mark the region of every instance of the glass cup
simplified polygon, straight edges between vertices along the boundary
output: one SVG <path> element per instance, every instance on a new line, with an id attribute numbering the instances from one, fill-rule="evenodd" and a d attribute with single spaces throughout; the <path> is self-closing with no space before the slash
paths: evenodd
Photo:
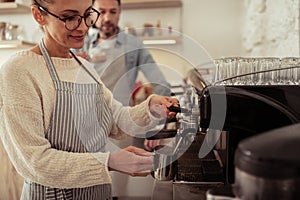
<path id="1" fill-rule="evenodd" d="M 300 72 L 299 66 L 300 64 L 300 58 L 298 57 L 285 57 L 281 59 L 281 68 L 288 68 L 280 71 L 279 72 L 280 80 L 279 84 L 290 85 L 299 84 Z"/>
<path id="2" fill-rule="evenodd" d="M 218 85 L 234 85 L 236 80 L 234 78 L 237 72 L 237 63 L 238 57 L 226 57 L 228 58 L 223 58 L 214 60 L 216 66 L 216 70 L 215 83 Z"/>
<path id="3" fill-rule="evenodd" d="M 280 58 L 274 57 L 263 57 L 261 58 L 256 58 L 258 63 L 256 64 L 258 65 L 257 67 L 259 74 L 258 83 L 257 81 L 256 85 L 271 85 L 278 84 L 280 78 L 279 77 L 279 71 L 275 69 L 280 69 L 280 62 L 281 64 Z"/>
<path id="4" fill-rule="evenodd" d="M 236 76 L 237 76 L 235 83 L 235 85 L 253 85 L 257 82 L 258 78 L 258 74 L 252 74 L 257 71 L 257 60 L 254 58 L 239 58 L 238 61 L 237 72 Z"/>

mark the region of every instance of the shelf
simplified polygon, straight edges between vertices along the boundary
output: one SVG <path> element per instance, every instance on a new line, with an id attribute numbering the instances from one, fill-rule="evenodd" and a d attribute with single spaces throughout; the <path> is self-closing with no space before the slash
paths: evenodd
<path id="1" fill-rule="evenodd" d="M 0 40 L 0 49 L 10 49 L 24 47 L 24 48 L 27 47 L 31 47 L 35 45 L 35 43 L 30 42 L 26 41 L 16 40 Z"/>
<path id="2" fill-rule="evenodd" d="M 180 37 L 176 36 L 142 36 L 140 37 L 139 37 L 143 42 L 146 45 L 173 45 L 177 44 L 180 40 Z"/>
<path id="3" fill-rule="evenodd" d="M 29 13 L 30 11 L 30 6 L 24 5 L 14 2 L 1 2 L 0 5 L 0 14 L 15 13 Z"/>
<path id="4" fill-rule="evenodd" d="M 182 5 L 182 4 L 181 0 L 123 0 L 122 5 L 122 9 L 139 9 L 156 8 L 162 8 L 177 7 L 181 7 Z"/>

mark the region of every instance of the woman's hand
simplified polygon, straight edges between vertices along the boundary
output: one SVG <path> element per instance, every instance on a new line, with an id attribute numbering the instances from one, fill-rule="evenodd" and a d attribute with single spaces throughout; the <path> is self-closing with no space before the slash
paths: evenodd
<path id="1" fill-rule="evenodd" d="M 118 151 L 110 154 L 108 162 L 108 166 L 110 170 L 112 170 L 127 174 L 133 176 L 146 176 L 150 174 L 151 170 L 153 170 L 153 158 L 152 153 L 148 152 L 143 149 L 132 146 L 130 146 Z"/>
<path id="2" fill-rule="evenodd" d="M 149 140 L 145 139 L 144 142 L 144 146 L 147 151 L 153 151 L 155 147 L 160 145 L 160 140 Z"/>
<path id="3" fill-rule="evenodd" d="M 155 116 L 160 117 L 167 118 L 171 118 L 175 117 L 176 113 L 177 112 L 171 112 L 168 108 L 173 105 L 177 107 L 179 106 L 178 104 L 178 100 L 175 98 L 170 98 L 172 97 L 154 95 L 154 96 L 151 97 L 149 105 L 151 113 Z"/>

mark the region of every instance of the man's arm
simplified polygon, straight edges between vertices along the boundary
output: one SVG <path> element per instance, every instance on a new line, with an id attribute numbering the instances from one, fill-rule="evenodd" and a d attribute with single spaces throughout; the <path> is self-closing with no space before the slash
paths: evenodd
<path id="1" fill-rule="evenodd" d="M 170 87 L 170 85 L 166 80 L 163 74 L 156 63 L 148 49 L 147 49 L 143 43 L 139 38 L 132 35 L 121 34 L 120 40 L 127 40 L 125 41 L 127 42 L 123 41 L 126 46 L 126 52 L 127 66 L 128 70 L 132 69 L 133 67 L 137 67 L 136 71 L 141 71 L 149 82 L 154 88 L 154 93 L 157 94 L 166 96 L 170 96 L 171 92 Z"/>
<path id="2" fill-rule="evenodd" d="M 138 49 L 138 57 L 139 65 L 140 69 L 150 83 L 153 85 L 154 89 L 154 93 L 161 95 L 163 95 L 170 96 L 171 94 L 170 85 L 165 78 L 165 77 L 154 60 L 152 56 L 146 47 L 143 46 L 142 48 Z"/>

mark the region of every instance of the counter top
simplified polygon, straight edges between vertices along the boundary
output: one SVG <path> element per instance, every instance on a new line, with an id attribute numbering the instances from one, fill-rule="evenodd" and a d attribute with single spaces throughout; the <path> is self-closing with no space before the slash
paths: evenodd
<path id="1" fill-rule="evenodd" d="M 153 192 L 151 200 L 173 200 L 173 181 L 159 181 L 155 180 L 154 185 Z"/>
<path id="2" fill-rule="evenodd" d="M 153 192 L 151 200 L 187 200 L 185 199 L 192 200 L 206 200 L 206 194 L 207 190 L 216 188 L 220 188 L 224 186 L 224 183 L 214 182 L 192 183 L 185 182 L 161 181 L 155 181 Z"/>

